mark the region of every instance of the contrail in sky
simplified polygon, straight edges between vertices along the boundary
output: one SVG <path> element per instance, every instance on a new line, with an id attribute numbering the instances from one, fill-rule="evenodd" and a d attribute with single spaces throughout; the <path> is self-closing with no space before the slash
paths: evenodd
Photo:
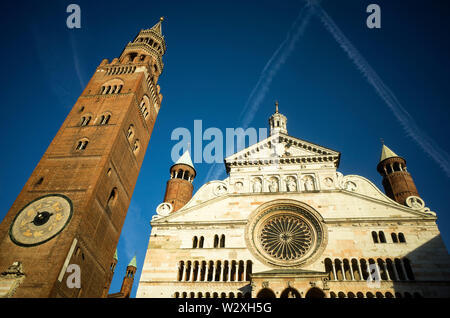
<path id="1" fill-rule="evenodd" d="M 73 56 L 75 69 L 82 91 L 85 87 L 84 81 L 82 78 L 81 70 L 79 61 L 76 49 L 75 39 L 74 38 L 70 31 L 69 33 L 69 37 L 70 39 Z"/>
<path id="2" fill-rule="evenodd" d="M 255 86 L 254 86 L 240 115 L 241 121 L 240 127 L 244 129 L 248 128 L 265 97 L 271 83 L 283 64 L 284 64 L 293 51 L 299 39 L 303 34 L 311 18 L 313 10 L 309 4 L 306 4 L 301 10 L 286 37 L 268 61 L 262 71 Z M 210 168 L 205 179 L 206 181 L 218 179 L 224 171 L 221 163 L 219 168 L 215 162 Z"/>
<path id="3" fill-rule="evenodd" d="M 320 20 L 336 41 L 375 90 L 379 96 L 386 104 L 400 123 L 405 132 L 444 170 L 448 177 L 450 177 L 450 168 L 449 155 L 436 144 L 427 134 L 420 130 L 412 116 L 408 113 L 397 99 L 395 95 L 384 83 L 364 58 L 346 37 L 328 14 L 316 3 L 314 6 L 315 12 Z"/>
<path id="4" fill-rule="evenodd" d="M 273 79 L 287 59 L 293 51 L 297 42 L 304 32 L 310 20 L 313 10 L 308 4 L 303 7 L 284 40 L 277 49 L 266 64 L 259 77 L 257 83 L 251 92 L 247 101 L 241 114 L 242 122 L 241 128 L 246 129 L 252 121 L 266 94 Z"/>

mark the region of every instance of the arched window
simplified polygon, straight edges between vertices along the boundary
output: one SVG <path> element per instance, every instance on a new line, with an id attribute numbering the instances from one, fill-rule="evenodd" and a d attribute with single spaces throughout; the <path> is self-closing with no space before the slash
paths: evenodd
<path id="1" fill-rule="evenodd" d="M 211 261 L 209 263 L 208 270 L 207 281 L 212 281 L 213 279 L 214 263 L 215 262 Z"/>
<path id="2" fill-rule="evenodd" d="M 217 261 L 216 264 L 216 271 L 214 279 L 214 281 L 220 281 L 220 276 L 222 269 L 222 265 L 221 261 Z"/>
<path id="3" fill-rule="evenodd" d="M 328 279 L 331 280 L 335 280 L 335 278 L 334 276 L 332 262 L 330 258 L 326 258 L 324 262 L 325 268 L 325 272 L 329 273 L 328 274 Z"/>
<path id="4" fill-rule="evenodd" d="M 242 261 L 239 261 L 238 266 L 238 281 L 243 281 L 244 279 L 244 261 L 240 260 Z"/>
<path id="5" fill-rule="evenodd" d="M 182 281 L 184 270 L 184 262 L 182 261 L 179 262 L 178 273 L 178 281 Z"/>
<path id="6" fill-rule="evenodd" d="M 358 263 L 357 259 L 352 259 L 351 262 L 351 266 L 354 280 L 361 280 L 361 273 L 359 271 Z"/>
<path id="7" fill-rule="evenodd" d="M 202 261 L 201 265 L 200 274 L 200 279 L 198 280 L 202 281 L 205 281 L 206 269 L 206 261 Z"/>
<path id="8" fill-rule="evenodd" d="M 397 234 L 395 233 L 391 233 L 392 242 L 394 243 L 398 243 Z"/>
<path id="9" fill-rule="evenodd" d="M 344 276 L 343 275 L 342 268 L 341 264 L 342 264 L 340 260 L 339 259 L 335 259 L 334 264 L 335 262 L 335 268 L 337 279 L 338 280 L 342 281 Z"/>
<path id="10" fill-rule="evenodd" d="M 76 148 L 76 150 L 85 150 L 89 142 L 87 141 L 89 140 L 84 139 L 79 141 L 78 142 Z"/>
<path id="11" fill-rule="evenodd" d="M 219 244 L 219 239 L 218 235 L 215 235 L 214 238 L 214 248 L 217 248 Z"/>
<path id="12" fill-rule="evenodd" d="M 107 94 L 119 94 L 124 84 L 125 83 L 121 80 L 116 78 L 117 79 L 112 79 L 102 85 L 101 89 L 100 94 L 106 95 Z"/>
<path id="13" fill-rule="evenodd" d="M 87 126 L 89 123 L 92 117 L 90 116 L 84 116 L 81 118 L 80 125 L 81 126 Z"/>
<path id="14" fill-rule="evenodd" d="M 405 258 L 403 258 L 403 262 L 406 273 L 406 275 L 409 280 L 415 280 L 415 279 L 409 259 Z"/>
<path id="15" fill-rule="evenodd" d="M 191 247 L 196 248 L 197 248 L 198 239 L 197 236 L 194 236 L 193 239 L 193 246 Z"/>
<path id="16" fill-rule="evenodd" d="M 344 271 L 345 279 L 348 280 L 352 280 L 352 277 L 350 271 L 350 267 L 348 259 L 344 259 L 343 261 Z"/>
<path id="17" fill-rule="evenodd" d="M 236 276 L 236 269 L 237 265 L 235 260 L 234 259 L 231 263 L 230 277 L 230 281 L 237 281 Z"/>
<path id="18" fill-rule="evenodd" d="M 99 125 L 107 125 L 111 117 L 111 115 L 106 113 L 107 114 L 102 114 L 100 117 L 99 121 Z"/>
<path id="19" fill-rule="evenodd" d="M 140 143 L 139 140 L 137 140 L 134 142 L 133 153 L 136 155 L 139 151 L 140 147 Z"/>
<path id="20" fill-rule="evenodd" d="M 118 192 L 117 188 L 113 188 L 111 191 L 111 192 L 108 198 L 107 205 L 109 206 L 113 206 L 117 200 Z"/>
<path id="21" fill-rule="evenodd" d="M 378 232 L 379 236 L 380 243 L 386 243 L 386 241 L 385 236 L 383 231 L 380 231 Z"/>
<path id="22" fill-rule="evenodd" d="M 225 246 L 225 235 L 223 234 L 220 239 L 220 248 L 224 248 Z"/>
<path id="23" fill-rule="evenodd" d="M 399 280 L 405 280 L 405 273 L 404 273 L 402 264 L 400 259 L 396 258 L 394 261 L 396 271 L 398 275 Z"/>
<path id="24" fill-rule="evenodd" d="M 247 260 L 246 265 L 246 281 L 251 281 L 252 267 L 252 262 L 251 260 Z"/>
<path id="25" fill-rule="evenodd" d="M 175 292 L 174 297 L 175 298 L 179 298 L 180 297 L 180 293 L 179 292 Z"/>
<path id="26" fill-rule="evenodd" d="M 405 237 L 403 233 L 398 233 L 398 238 L 400 243 L 406 243 Z"/>
<path id="27" fill-rule="evenodd" d="M 202 236 L 201 235 L 199 242 L 199 248 L 203 248 L 204 241 L 204 237 Z"/>
<path id="28" fill-rule="evenodd" d="M 191 272 L 191 268 L 192 264 L 191 261 L 187 261 L 185 273 L 185 281 L 189 281 L 191 278 L 190 276 Z"/>
<path id="29" fill-rule="evenodd" d="M 199 267 L 199 263 L 200 262 L 196 261 L 194 263 L 193 270 L 193 274 L 192 272 L 193 278 L 192 276 L 192 281 L 197 281 L 198 279 Z"/>
<path id="30" fill-rule="evenodd" d="M 127 138 L 130 142 L 134 136 L 134 126 L 131 124 L 128 129 L 127 132 Z"/>
<path id="31" fill-rule="evenodd" d="M 378 239 L 378 235 L 376 231 L 372 231 L 372 235 L 373 241 L 374 243 L 378 243 L 379 242 Z"/>

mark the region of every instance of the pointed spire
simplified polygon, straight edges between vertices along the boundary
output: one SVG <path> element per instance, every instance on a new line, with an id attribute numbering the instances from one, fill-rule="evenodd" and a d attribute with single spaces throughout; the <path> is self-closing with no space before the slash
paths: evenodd
<path id="1" fill-rule="evenodd" d="M 175 164 L 184 164 L 189 166 L 193 168 L 194 168 L 194 166 L 192 162 L 191 157 L 188 150 L 186 150 L 183 155 L 179 158 Z"/>
<path id="2" fill-rule="evenodd" d="M 136 261 L 136 256 L 133 257 L 133 258 L 128 265 L 128 266 L 132 266 L 137 268 Z"/>
<path id="3" fill-rule="evenodd" d="M 117 249 L 116 249 L 113 259 L 116 259 L 114 260 L 118 261 L 118 256 Z"/>
<path id="4" fill-rule="evenodd" d="M 150 29 L 153 30 L 160 35 L 162 35 L 162 22 L 164 21 L 164 17 L 161 17 L 159 21 Z"/>
<path id="5" fill-rule="evenodd" d="M 380 158 L 380 162 L 386 159 L 393 157 L 398 157 L 398 155 L 389 148 L 383 143 L 382 148 L 381 156 Z"/>
<path id="6" fill-rule="evenodd" d="M 278 104 L 279 106 L 278 101 L 275 102 L 276 109 L 276 113 L 279 113 L 278 106 Z"/>

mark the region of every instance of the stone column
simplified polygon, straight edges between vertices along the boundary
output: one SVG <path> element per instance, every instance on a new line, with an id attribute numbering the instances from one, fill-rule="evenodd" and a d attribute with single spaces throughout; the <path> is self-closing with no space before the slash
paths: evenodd
<path id="1" fill-rule="evenodd" d="M 337 278 L 336 272 L 335 265 L 334 261 L 332 261 L 332 262 L 332 267 L 334 278 L 335 281 L 339 280 Z"/>
<path id="2" fill-rule="evenodd" d="M 343 280 L 344 281 L 346 281 L 346 277 L 343 264 L 343 261 L 341 261 L 340 264 L 342 274 Z"/>
<path id="3" fill-rule="evenodd" d="M 358 259 L 357 262 L 359 272 L 360 280 L 363 280 L 362 270 L 361 267 L 360 262 Z"/>

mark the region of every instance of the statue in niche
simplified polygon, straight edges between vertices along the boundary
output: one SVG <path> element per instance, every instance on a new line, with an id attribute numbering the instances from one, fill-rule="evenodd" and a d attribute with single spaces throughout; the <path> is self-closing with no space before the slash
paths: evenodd
<path id="1" fill-rule="evenodd" d="M 235 183 L 235 191 L 237 192 L 241 192 L 243 189 L 243 183 L 239 181 Z"/>
<path id="2" fill-rule="evenodd" d="M 273 176 L 270 180 L 269 184 L 268 188 L 269 186 L 269 192 L 278 192 L 278 179 L 274 177 Z"/>
<path id="3" fill-rule="evenodd" d="M 297 191 L 297 187 L 295 178 L 293 177 L 288 177 L 286 183 L 287 187 L 287 191 L 292 192 L 293 192 Z"/>
<path id="4" fill-rule="evenodd" d="M 255 178 L 253 182 L 253 191 L 254 193 L 258 193 L 261 192 L 262 188 L 262 184 L 260 179 L 259 178 Z"/>
<path id="5" fill-rule="evenodd" d="M 303 178 L 304 183 L 304 187 L 306 191 L 314 191 L 315 189 L 314 182 L 314 178 L 311 176 L 307 176 Z"/>

